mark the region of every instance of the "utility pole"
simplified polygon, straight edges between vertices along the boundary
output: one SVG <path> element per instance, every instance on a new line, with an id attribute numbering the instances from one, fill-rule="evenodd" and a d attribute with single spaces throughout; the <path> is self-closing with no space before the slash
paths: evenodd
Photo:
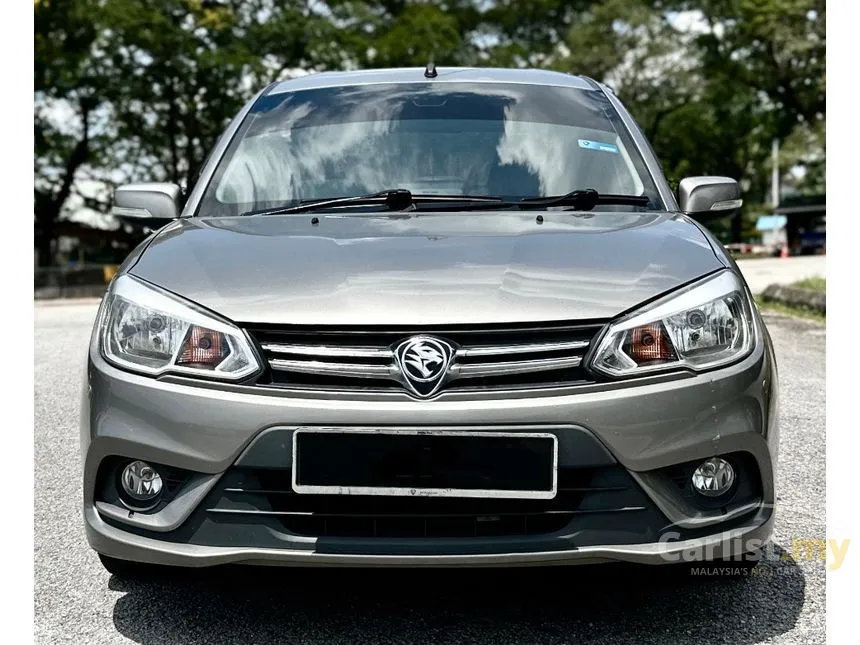
<path id="1" fill-rule="evenodd" d="M 774 213 L 780 204 L 780 187 L 781 181 L 779 161 L 779 140 L 774 138 L 772 144 L 772 186 L 771 191 L 772 205 Z M 782 246 L 780 257 L 784 258 L 788 257 L 788 249 L 791 226 L 787 221 L 784 233 L 785 237 Z"/>
<path id="2" fill-rule="evenodd" d="M 775 138 L 772 143 L 772 187 L 771 191 L 772 195 L 772 205 L 775 210 L 779 206 L 780 180 L 779 157 L 779 140 Z"/>

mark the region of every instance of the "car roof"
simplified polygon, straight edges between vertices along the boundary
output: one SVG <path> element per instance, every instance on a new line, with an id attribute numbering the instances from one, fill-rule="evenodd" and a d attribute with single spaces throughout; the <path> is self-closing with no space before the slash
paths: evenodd
<path id="1" fill-rule="evenodd" d="M 426 83 L 430 84 L 459 83 L 509 83 L 560 86 L 586 90 L 595 88 L 594 83 L 583 77 L 546 70 L 440 66 L 436 68 L 437 76 L 430 78 L 425 77 L 425 68 L 396 68 L 314 73 L 279 82 L 268 91 L 268 95 L 297 91 L 330 87 L 391 83 Z"/>

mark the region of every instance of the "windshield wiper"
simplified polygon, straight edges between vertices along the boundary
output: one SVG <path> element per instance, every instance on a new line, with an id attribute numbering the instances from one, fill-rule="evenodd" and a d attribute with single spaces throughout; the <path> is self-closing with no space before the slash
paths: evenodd
<path id="1" fill-rule="evenodd" d="M 595 189 L 578 189 L 563 195 L 540 197 L 532 197 L 524 198 L 518 202 L 521 208 L 542 208 L 552 206 L 570 205 L 579 210 L 592 210 L 597 204 L 640 206 L 647 206 L 650 202 L 649 198 L 644 195 L 599 194 Z"/>
<path id="2" fill-rule="evenodd" d="M 506 202 L 500 198 L 487 196 L 455 195 L 420 195 L 412 194 L 408 189 L 393 189 L 371 194 L 303 202 L 299 204 L 245 212 L 242 216 L 265 215 L 274 215 L 317 211 L 346 206 L 354 206 L 377 205 L 384 206 L 393 211 L 398 210 L 403 210 L 421 203 L 449 205 L 453 208 L 483 208 L 488 206 L 512 206 L 516 203 Z"/>
<path id="3" fill-rule="evenodd" d="M 423 194 L 413 194 L 409 190 L 400 188 L 362 195 L 309 201 L 267 209 L 254 210 L 243 213 L 242 216 L 275 215 L 310 212 L 350 206 L 383 206 L 392 211 L 401 211 L 424 204 L 435 204 L 441 209 L 462 210 L 500 208 L 538 209 L 553 206 L 572 206 L 578 210 L 591 210 L 598 204 L 605 204 L 639 206 L 647 206 L 650 202 L 647 196 L 607 194 L 601 194 L 593 189 L 575 190 L 563 195 L 540 197 L 529 197 L 516 201 L 507 201 L 503 198 L 483 195 L 471 195 L 453 194 L 445 195 Z"/>

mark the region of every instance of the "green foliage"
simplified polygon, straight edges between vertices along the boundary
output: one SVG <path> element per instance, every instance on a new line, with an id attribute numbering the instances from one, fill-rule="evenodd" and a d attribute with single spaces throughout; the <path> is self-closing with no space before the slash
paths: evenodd
<path id="1" fill-rule="evenodd" d="M 744 190 L 745 208 L 735 219 L 709 223 L 709 227 L 726 242 L 756 237 L 754 222 L 769 197 L 771 144 L 774 139 L 789 138 L 787 153 L 782 155 L 782 176 L 799 163 L 807 169 L 799 188 L 803 192 L 824 191 L 824 1 L 816 0 L 691 0 L 660 2 L 652 0 L 609 0 L 588 6 L 568 32 L 566 40 L 570 53 L 556 63 L 556 67 L 571 72 L 587 69 L 613 86 L 640 124 L 661 159 L 663 169 L 674 188 L 684 176 L 704 174 L 724 175 L 739 179 Z M 694 26 L 681 29 L 684 20 Z"/>
<path id="2" fill-rule="evenodd" d="M 308 35 L 315 32 L 320 40 L 334 32 L 333 26 L 323 18 L 305 13 L 303 2 L 249 2 L 238 0 L 205 1 L 201 0 L 106 0 L 102 15 L 109 32 L 115 67 L 126 70 L 124 83 L 115 105 L 119 139 L 125 143 L 139 171 L 158 178 L 187 185 L 193 183 L 194 175 L 225 126 L 251 94 L 269 83 L 287 68 L 308 66 L 311 46 Z M 319 62 L 326 60 L 327 52 L 318 50 L 314 58 Z"/>
<path id="3" fill-rule="evenodd" d="M 703 53 L 703 68 L 708 74 L 721 77 L 735 85 L 748 87 L 767 96 L 769 111 L 773 114 L 775 135 L 780 138 L 789 136 L 799 121 L 812 123 L 824 117 L 825 109 L 825 54 L 826 50 L 825 27 L 825 0 L 696 0 L 680 3 L 702 11 L 710 31 L 699 38 L 697 44 Z"/>
<path id="4" fill-rule="evenodd" d="M 355 66 L 364 67 L 423 66 L 430 60 L 441 66 L 460 64 L 468 57 L 467 35 L 464 24 L 465 17 L 453 8 L 446 11 L 439 4 L 390 2 L 386 3 L 365 3 L 358 13 L 364 20 L 356 20 L 354 15 L 349 18 L 350 28 L 346 30 L 349 35 L 348 44 L 355 60 Z M 358 7 L 354 2 L 347 6 L 341 6 L 341 11 L 357 12 Z"/>
<path id="5" fill-rule="evenodd" d="M 764 315 L 771 314 L 792 316 L 809 320 L 823 324 L 826 324 L 826 314 L 819 311 L 808 308 L 786 305 L 757 295 L 754 300 L 759 309 Z"/>
<path id="6" fill-rule="evenodd" d="M 50 263 L 54 223 L 72 204 L 104 211 L 108 205 L 111 186 L 119 181 L 165 180 L 191 186 L 196 172 L 230 119 L 253 93 L 291 69 L 323 68 L 345 64 L 344 53 L 335 40 L 339 31 L 329 18 L 308 10 L 307 2 L 281 0 L 43 0 L 35 4 L 35 220 L 40 263 Z M 93 182 L 103 188 L 93 193 Z"/>
<path id="7" fill-rule="evenodd" d="M 72 193 L 76 174 L 83 165 L 100 155 L 106 143 L 103 136 L 90 132 L 90 126 L 109 97 L 110 88 L 105 55 L 97 47 L 101 27 L 94 19 L 99 9 L 97 0 L 41 0 L 34 7 L 34 86 L 35 94 L 34 117 L 34 207 L 37 246 L 41 263 L 49 263 L 55 221 Z"/>
<path id="8" fill-rule="evenodd" d="M 780 159 L 780 174 L 783 178 L 783 184 L 801 195 L 821 195 L 825 193 L 825 123 L 823 119 L 812 123 L 799 124 L 792 133 L 783 141 Z M 798 175 L 790 172 L 793 167 L 802 169 L 802 174 Z"/>
<path id="9" fill-rule="evenodd" d="M 741 179 L 747 204 L 765 204 L 770 181 L 770 149 L 772 138 L 784 139 L 781 173 L 800 194 L 824 190 L 825 1 L 821 0 L 40 0 L 35 3 L 35 185 L 34 206 L 41 260 L 49 261 L 53 223 L 71 209 L 83 206 L 105 211 L 112 185 L 120 181 L 167 180 L 190 186 L 206 155 L 243 102 L 268 83 L 301 71 L 367 67 L 443 65 L 534 66 L 590 76 L 609 83 L 626 103 L 655 148 L 672 185 L 692 174 L 721 174 Z M 742 217 L 712 225 L 728 241 L 748 234 L 761 207 L 749 206 Z"/>
<path id="10" fill-rule="evenodd" d="M 807 289 L 818 292 L 826 292 L 826 277 L 817 276 L 804 279 L 794 283 L 792 286 Z"/>

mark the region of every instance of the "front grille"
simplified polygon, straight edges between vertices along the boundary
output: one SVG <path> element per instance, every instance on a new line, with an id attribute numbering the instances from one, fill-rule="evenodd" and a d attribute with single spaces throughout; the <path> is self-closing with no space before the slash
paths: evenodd
<path id="1" fill-rule="evenodd" d="M 236 468 L 229 471 L 205 504 L 205 513 L 216 522 L 276 522 L 283 530 L 296 535 L 317 537 L 370 538 L 452 538 L 545 535 L 564 530 L 578 531 L 594 529 L 637 532 L 660 523 L 646 497 L 623 468 L 613 466 L 594 468 L 560 468 L 557 497 L 549 500 L 526 499 L 407 497 L 343 495 L 299 495 L 291 490 L 291 470 Z"/>
<path id="2" fill-rule="evenodd" d="M 579 385 L 593 382 L 581 363 L 592 342 L 602 327 L 601 323 L 579 324 L 548 324 L 539 326 L 467 328 L 453 327 L 434 329 L 398 329 L 360 328 L 329 330 L 267 326 L 251 326 L 247 329 L 263 351 L 269 368 L 258 384 L 280 387 L 343 390 L 384 390 L 409 392 L 395 357 L 395 349 L 398 344 L 414 336 L 431 336 L 448 342 L 454 350 L 442 390 L 509 389 Z"/>

